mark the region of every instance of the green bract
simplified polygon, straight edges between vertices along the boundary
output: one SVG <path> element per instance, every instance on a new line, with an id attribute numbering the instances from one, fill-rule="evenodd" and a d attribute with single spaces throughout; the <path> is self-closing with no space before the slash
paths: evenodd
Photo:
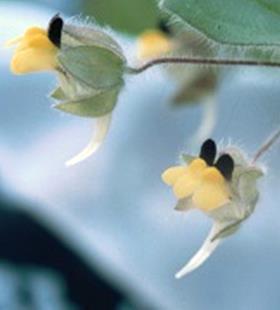
<path id="1" fill-rule="evenodd" d="M 115 106 L 120 89 L 118 88 L 113 88 L 113 89 L 98 93 L 95 95 L 90 97 L 80 98 L 76 100 L 66 100 L 54 106 L 56 108 L 69 113 L 84 117 L 97 117 L 105 115 L 111 112 Z"/>
<path id="2" fill-rule="evenodd" d="M 51 97 L 58 101 L 54 107 L 63 111 L 80 116 L 87 117 L 99 117 L 111 113 L 115 106 L 118 98 L 119 93 L 124 83 L 123 79 L 126 62 L 125 58 L 120 47 L 114 39 L 106 33 L 96 28 L 72 25 L 64 25 L 62 36 L 61 46 L 57 58 L 59 65 L 58 69 L 60 85 L 52 92 Z"/>
<path id="3" fill-rule="evenodd" d="M 61 87 L 60 86 L 58 87 L 51 92 L 50 97 L 54 98 L 52 99 L 61 100 L 66 100 L 67 98 L 67 97 Z"/>
<path id="4" fill-rule="evenodd" d="M 122 49 L 118 43 L 108 34 L 98 28 L 89 27 L 83 26 L 79 26 L 70 24 L 66 24 L 63 29 L 63 33 L 62 42 L 63 47 L 72 46 L 72 47 L 85 45 L 86 46 L 97 46 L 102 47 L 109 50 L 117 55 L 125 61 L 125 58 L 123 54 Z"/>
<path id="5" fill-rule="evenodd" d="M 96 46 L 77 46 L 79 47 L 69 48 L 59 53 L 58 58 L 59 62 L 65 71 L 81 82 L 86 84 L 86 85 L 95 89 L 105 89 L 122 84 L 123 62 L 118 56 L 107 49 Z"/>
<path id="6" fill-rule="evenodd" d="M 208 1 L 202 0 L 162 0 L 160 3 L 161 8 L 180 17 L 184 21 L 191 26 L 204 34 L 209 38 L 221 43 L 236 45 L 254 45 L 275 46 L 280 45 L 280 2 L 277 0 L 265 1 L 267 0 L 236 0 L 232 1 L 218 0 L 212 0 Z"/>

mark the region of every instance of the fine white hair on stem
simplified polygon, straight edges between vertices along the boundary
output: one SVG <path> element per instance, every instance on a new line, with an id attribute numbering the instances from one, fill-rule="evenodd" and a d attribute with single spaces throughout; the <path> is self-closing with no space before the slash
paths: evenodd
<path id="1" fill-rule="evenodd" d="M 88 145 L 78 154 L 71 159 L 66 162 L 66 166 L 72 166 L 88 158 L 89 157 L 98 150 L 101 145 L 106 137 L 107 134 L 111 123 L 112 114 L 111 113 L 104 116 L 100 117 L 95 120 L 95 126 L 93 135 Z"/>
<path id="2" fill-rule="evenodd" d="M 199 267 L 205 262 L 214 251 L 220 243 L 222 239 L 216 239 L 213 241 L 211 241 L 217 234 L 221 229 L 221 224 L 219 223 L 214 223 L 208 235 L 200 249 L 197 252 L 190 260 L 180 271 L 175 274 L 175 279 L 179 279 L 185 276 Z"/>
<path id="3" fill-rule="evenodd" d="M 201 145 L 212 133 L 216 123 L 216 98 L 214 95 L 208 97 L 203 104 L 203 117 L 201 123 L 194 136 L 192 140 L 192 144 L 197 145 L 195 144 Z"/>

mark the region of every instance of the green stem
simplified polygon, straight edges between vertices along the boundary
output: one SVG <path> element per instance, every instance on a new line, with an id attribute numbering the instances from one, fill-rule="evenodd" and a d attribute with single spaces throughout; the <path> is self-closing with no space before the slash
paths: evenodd
<path id="1" fill-rule="evenodd" d="M 272 67 L 276 67 L 280 68 L 280 63 L 272 61 L 245 60 L 239 60 L 208 58 L 179 57 L 164 57 L 160 58 L 154 59 L 137 68 L 128 67 L 126 71 L 130 74 L 140 74 L 148 69 L 158 65 L 167 64 L 189 64 L 223 66 L 245 66 Z M 253 164 L 268 151 L 280 138 L 280 127 L 259 149 L 255 154 L 253 160 Z"/>
<path id="2" fill-rule="evenodd" d="M 128 73 L 133 74 L 140 74 L 148 69 L 158 65 L 167 64 L 189 64 L 221 66 L 250 66 L 273 67 L 280 67 L 280 62 L 269 61 L 247 60 L 241 60 L 235 59 L 237 60 L 225 59 L 207 58 L 185 57 L 163 57 L 161 58 L 154 59 L 137 68 L 133 68 L 129 67 L 128 69 Z"/>

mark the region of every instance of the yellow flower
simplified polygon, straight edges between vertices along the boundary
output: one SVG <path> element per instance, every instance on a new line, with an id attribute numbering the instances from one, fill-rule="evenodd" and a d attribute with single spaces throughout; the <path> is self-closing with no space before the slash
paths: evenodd
<path id="1" fill-rule="evenodd" d="M 147 30 L 138 38 L 137 47 L 137 53 L 138 59 L 149 59 L 157 57 L 166 54 L 172 50 L 172 43 L 170 39 L 163 33 L 157 30 Z"/>
<path id="2" fill-rule="evenodd" d="M 15 51 L 11 63 L 11 69 L 14 74 L 22 74 L 41 71 L 55 71 L 59 84 L 50 96 L 58 102 L 54 107 L 65 112 L 84 117 L 95 118 L 95 129 L 92 137 L 85 149 L 66 163 L 68 167 L 86 159 L 99 149 L 107 134 L 110 124 L 113 110 L 117 102 L 118 96 L 124 83 L 123 79 L 126 60 L 119 45 L 111 36 L 97 28 L 84 25 L 76 25 L 69 23 L 64 24 L 63 18 L 56 14 L 50 21 L 47 30 L 35 26 L 27 29 L 24 35 L 8 42 L 6 46 L 15 46 Z"/>
<path id="3" fill-rule="evenodd" d="M 42 28 L 36 27 L 30 27 L 25 33 L 22 37 L 12 40 L 7 44 L 11 46 L 15 45 L 17 46 L 13 57 L 11 63 L 11 69 L 13 73 L 18 74 L 23 74 L 33 72 L 51 70 L 55 70 L 57 63 L 56 57 L 58 49 L 53 43 L 48 36 L 48 32 Z"/>
<path id="4" fill-rule="evenodd" d="M 159 26 L 158 24 L 158 29 L 153 29 L 147 30 L 140 35 L 137 42 L 137 55 L 138 59 L 143 60 L 154 58 L 159 56 L 164 55 L 172 51 L 174 46 L 173 41 L 170 36 L 170 30 L 167 25 L 165 21 L 160 21 Z"/>
<path id="5" fill-rule="evenodd" d="M 226 154 L 222 155 L 214 166 L 214 162 L 216 154 L 216 147 L 215 142 L 209 139 L 202 146 L 199 158 L 194 158 L 188 166 L 178 166 L 169 168 L 162 174 L 162 178 L 165 183 L 173 187 L 173 191 L 177 199 L 191 198 L 193 205 L 199 209 L 206 211 L 210 211 L 222 207 L 230 201 L 230 191 L 227 182 L 231 177 L 234 166 L 232 158 Z"/>
<path id="6" fill-rule="evenodd" d="M 213 219 L 213 225 L 207 237 L 198 251 L 175 275 L 177 279 L 181 278 L 196 269 L 204 263 L 216 249 L 223 239 L 237 232 L 243 222 L 254 212 L 259 195 L 257 188 L 257 180 L 263 175 L 263 171 L 257 166 L 253 164 L 245 157 L 242 151 L 234 147 L 229 147 L 215 160 L 217 151 L 215 142 L 209 139 L 203 143 L 199 157 L 194 157 L 186 154 L 182 155 L 184 160 L 188 165 L 172 167 L 168 169 L 162 174 L 162 178 L 165 183 L 172 187 L 178 201 L 175 210 L 186 211 L 196 208 L 201 210 L 208 216 Z"/>
<path id="7" fill-rule="evenodd" d="M 230 201 L 230 193 L 224 177 L 215 167 L 211 167 L 204 170 L 201 176 L 200 181 L 196 188 L 193 192 L 193 196 L 192 199 L 194 204 L 200 209 L 206 211 L 214 210 L 223 206 Z"/>
<path id="8" fill-rule="evenodd" d="M 197 159 L 193 160 L 189 166 L 180 167 L 172 167 L 168 169 L 163 173 L 162 177 L 165 183 L 169 185 L 173 186 L 173 190 L 175 195 L 177 199 L 182 199 L 187 197 L 192 194 L 199 184 L 203 172 L 207 167 L 206 162 L 202 159 Z"/>

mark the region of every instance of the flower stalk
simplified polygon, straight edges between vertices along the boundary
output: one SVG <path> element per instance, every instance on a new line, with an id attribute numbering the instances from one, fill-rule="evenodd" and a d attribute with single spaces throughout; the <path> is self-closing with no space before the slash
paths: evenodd
<path id="1" fill-rule="evenodd" d="M 276 67 L 280 68 L 280 62 L 274 61 L 265 61 L 253 60 L 231 59 L 205 58 L 189 57 L 159 57 L 161 58 L 156 58 L 149 61 L 142 65 L 137 68 L 133 68 L 131 67 L 127 68 L 127 72 L 131 74 L 139 74 L 155 66 L 166 64 L 186 64 L 199 65 L 220 66 L 248 66 L 253 67 L 251 66 L 264 67 Z"/>
<path id="2" fill-rule="evenodd" d="M 280 128 L 272 134 L 261 146 L 257 151 L 255 154 L 252 162 L 253 164 L 268 151 L 269 151 L 270 148 L 277 143 L 280 138 Z"/>

